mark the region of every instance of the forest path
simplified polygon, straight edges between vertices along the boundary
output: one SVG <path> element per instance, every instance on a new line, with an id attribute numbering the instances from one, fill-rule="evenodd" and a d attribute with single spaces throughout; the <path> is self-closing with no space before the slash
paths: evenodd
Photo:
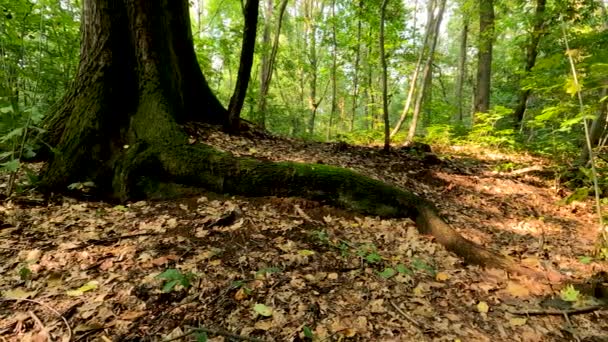
<path id="1" fill-rule="evenodd" d="M 174 338 L 196 325 L 212 331 L 208 337 L 221 336 L 226 331 L 270 341 L 301 341 L 312 335 L 318 340 L 391 341 L 488 341 L 589 340 L 605 338 L 608 327 L 607 310 L 571 316 L 568 322 L 561 316 L 517 316 L 508 311 L 539 307 L 542 297 L 559 293 L 558 279 L 536 280 L 508 275 L 503 271 L 467 266 L 430 239 L 419 235 L 411 219 L 384 220 L 358 215 L 311 201 L 294 198 L 245 198 L 207 194 L 171 201 L 141 201 L 124 206 L 62 198 L 48 205 L 39 205 L 35 194 L 0 204 L 0 291 L 5 300 L 0 302 L 0 336 L 16 342 L 42 333 L 35 317 L 56 337 L 67 336 L 67 329 L 56 313 L 63 315 L 76 338 L 83 341 L 104 338 L 123 340 Z M 242 138 L 208 130 L 202 142 L 236 154 L 278 161 L 319 162 L 346 167 L 411 190 L 433 201 L 460 233 L 489 248 L 509 255 L 529 267 L 559 271 L 563 281 L 582 279 L 607 267 L 597 262 L 583 263 L 578 258 L 589 255 L 594 235 L 589 233 L 595 222 L 590 202 L 560 206 L 550 178 L 532 173 L 514 176 L 493 171 L 515 165 L 523 167 L 547 162 L 531 157 L 504 156 L 484 151 L 442 151 L 441 162 L 422 153 L 382 152 L 379 148 L 303 142 L 289 139 Z M 168 284 L 157 276 L 174 268 L 164 277 L 183 282 L 185 274 L 194 273 L 187 291 L 178 286 L 163 294 L 161 289 Z"/>

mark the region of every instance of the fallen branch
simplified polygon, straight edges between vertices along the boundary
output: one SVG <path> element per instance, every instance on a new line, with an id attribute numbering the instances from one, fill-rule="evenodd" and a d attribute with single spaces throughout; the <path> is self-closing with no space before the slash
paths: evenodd
<path id="1" fill-rule="evenodd" d="M 16 301 L 18 302 L 23 301 L 33 303 L 41 306 L 52 312 L 56 315 L 62 319 L 67 329 L 68 334 L 67 341 L 71 341 L 72 335 L 72 331 L 70 326 L 67 320 L 63 315 L 53 308 L 41 302 L 35 300 L 20 298 L 0 298 L 0 302 L 5 301 Z"/>
<path id="2" fill-rule="evenodd" d="M 518 310 L 514 310 L 508 309 L 507 312 L 518 315 L 530 315 L 528 316 L 537 315 L 569 315 L 589 313 L 595 311 L 604 309 L 608 309 L 608 306 L 604 304 L 605 305 L 595 305 L 578 308 L 566 309 L 567 310 L 553 309 L 540 309 Z"/>

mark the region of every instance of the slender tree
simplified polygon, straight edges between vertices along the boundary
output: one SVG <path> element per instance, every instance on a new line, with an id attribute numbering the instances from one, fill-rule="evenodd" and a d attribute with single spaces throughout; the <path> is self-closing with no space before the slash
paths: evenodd
<path id="1" fill-rule="evenodd" d="M 382 70 L 382 91 L 383 111 L 384 133 L 385 138 L 384 141 L 384 150 L 388 151 L 390 148 L 390 129 L 389 120 L 388 97 L 387 72 L 387 64 L 385 50 L 384 46 L 385 42 L 385 28 L 386 8 L 388 4 L 388 0 L 383 0 L 381 8 L 380 31 L 379 47 Z"/>
<path id="2" fill-rule="evenodd" d="M 538 51 L 538 46 L 542 36 L 545 34 L 544 31 L 546 0 L 536 0 L 536 7 L 534 15 L 534 22 L 526 48 L 526 63 L 524 69 L 524 78 L 530 73 L 536 62 Z M 531 90 L 527 88 L 520 90 L 518 97 L 518 101 L 514 111 L 514 115 L 516 120 L 516 124 L 522 124 L 526 107 L 527 101 L 530 95 Z"/>
<path id="3" fill-rule="evenodd" d="M 405 143 L 407 144 L 412 142 L 415 135 L 422 105 L 425 96 L 429 90 L 431 81 L 434 56 L 439 33 L 439 28 L 442 20 L 444 9 L 445 11 L 446 0 L 440 0 L 437 11 L 437 14 L 429 18 L 432 23 L 431 27 L 429 52 L 423 70 L 423 80 L 417 97 L 411 122 Z"/>
<path id="4" fill-rule="evenodd" d="M 260 95 L 258 103 L 258 118 L 257 122 L 261 127 L 265 127 L 266 122 L 267 100 L 268 95 L 272 78 L 273 70 L 278 48 L 280 34 L 284 15 L 288 1 L 289 0 L 282 0 L 280 5 L 278 17 L 276 22 L 275 33 L 270 49 L 269 50 L 271 20 L 273 13 L 273 0 L 268 0 L 265 18 L 265 23 L 263 37 L 263 46 L 264 50 L 261 62 L 260 85 Z"/>
<path id="5" fill-rule="evenodd" d="M 353 92 L 351 100 L 351 117 L 350 119 L 349 130 L 353 132 L 355 122 L 359 92 L 359 72 L 361 56 L 361 44 L 362 22 L 361 17 L 363 13 L 364 5 L 363 0 L 359 0 L 358 4 L 357 13 L 357 28 L 355 48 L 355 60 L 353 74 Z"/>
<path id="6" fill-rule="evenodd" d="M 255 45 L 257 27 L 259 0 L 247 0 L 243 9 L 243 13 L 245 20 L 241 53 L 240 64 L 235 89 L 230 101 L 228 109 L 228 119 L 226 123 L 226 130 L 233 132 L 239 131 L 240 115 L 246 95 L 252 69 Z"/>
<path id="7" fill-rule="evenodd" d="M 410 80 L 409 87 L 405 103 L 400 117 L 390 135 L 392 138 L 399 132 L 410 110 L 411 104 L 414 98 L 418 83 L 420 70 L 422 67 L 423 60 L 428 47 L 429 38 L 431 35 L 433 21 L 430 19 L 434 16 L 435 0 L 429 0 L 427 10 L 427 19 L 423 41 L 419 52 L 417 61 L 412 75 Z"/>
<path id="8" fill-rule="evenodd" d="M 458 64 L 458 70 L 456 83 L 455 90 L 455 94 L 457 113 L 457 118 L 458 122 L 462 123 L 463 119 L 463 95 L 464 81 L 466 77 L 467 70 L 466 66 L 467 58 L 467 46 L 469 23 L 469 18 L 467 12 L 466 14 L 463 9 L 462 16 L 462 26 L 461 30 L 459 51 Z"/>
<path id="9" fill-rule="evenodd" d="M 332 89 L 331 100 L 331 105 L 329 121 L 327 129 L 326 139 L 330 141 L 333 122 L 337 112 L 337 90 L 337 51 L 338 47 L 336 34 L 337 28 L 336 29 L 337 22 L 335 9 L 336 5 L 336 1 L 332 0 L 331 7 L 332 24 L 331 29 L 332 50 L 331 61 L 332 65 L 330 73 L 331 73 L 331 85 Z"/>

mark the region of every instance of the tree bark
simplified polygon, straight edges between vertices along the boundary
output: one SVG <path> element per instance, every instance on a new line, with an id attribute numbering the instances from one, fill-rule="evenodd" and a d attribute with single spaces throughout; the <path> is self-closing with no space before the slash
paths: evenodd
<path id="1" fill-rule="evenodd" d="M 544 26 L 544 20 L 546 0 L 536 0 L 536 7 L 534 17 L 534 23 L 529 41 L 526 48 L 526 64 L 524 70 L 524 78 L 530 73 L 535 64 L 538 53 L 538 46 L 541 39 L 544 34 L 543 30 Z M 514 111 L 514 115 L 516 120 L 516 125 L 519 126 L 523 120 L 528 98 L 531 92 L 531 89 L 523 89 L 519 91 L 517 104 Z"/>
<path id="2" fill-rule="evenodd" d="M 251 75 L 251 71 L 253 62 L 257 27 L 259 0 L 247 0 L 244 10 L 244 16 L 245 20 L 241 53 L 240 62 L 235 89 L 230 101 L 228 109 L 228 119 L 225 126 L 226 130 L 230 132 L 238 132 L 240 127 L 240 116 L 246 95 Z"/>
<path id="3" fill-rule="evenodd" d="M 462 124 L 463 120 L 463 90 L 464 82 L 466 75 L 467 46 L 468 34 L 469 20 L 467 14 L 463 12 L 462 17 L 462 21 L 463 25 L 461 31 L 459 54 L 458 65 L 458 73 L 456 83 L 456 88 L 455 95 L 457 111 L 457 121 Z"/>
<path id="4" fill-rule="evenodd" d="M 227 118 L 226 111 L 210 90 L 200 69 L 194 52 L 190 26 L 189 9 L 186 1 L 159 2 L 140 0 L 87 0 L 83 2 L 81 38 L 81 59 L 76 78 L 63 100 L 46 117 L 44 124 L 47 131 L 43 140 L 61 152 L 51 155 L 42 172 L 42 187 L 50 189 L 62 189 L 69 184 L 86 180 L 94 181 L 100 189 L 112 189 L 113 172 L 131 146 L 142 140 L 150 144 L 177 144 L 187 141 L 187 137 L 179 128 L 178 124 L 188 121 L 202 121 L 214 124 L 224 124 Z"/>
<path id="5" fill-rule="evenodd" d="M 493 0 L 479 0 L 479 31 L 478 54 L 477 83 L 474 104 L 474 112 L 484 113 L 488 111 L 490 106 L 491 80 L 491 73 L 492 55 L 494 36 L 494 11 Z"/>
<path id="6" fill-rule="evenodd" d="M 381 7 L 380 32 L 380 42 L 379 47 L 382 71 L 382 92 L 383 110 L 384 132 L 384 150 L 387 151 L 390 149 L 390 128 L 389 121 L 388 98 L 387 71 L 387 64 L 385 51 L 384 44 L 385 37 L 384 36 L 385 26 L 386 8 L 388 4 L 388 0 L 383 0 Z"/>

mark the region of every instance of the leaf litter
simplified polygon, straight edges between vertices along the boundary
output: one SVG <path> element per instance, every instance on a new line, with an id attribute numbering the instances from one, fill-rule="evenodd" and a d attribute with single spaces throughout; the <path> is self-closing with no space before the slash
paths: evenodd
<path id="1" fill-rule="evenodd" d="M 386 154 L 378 148 L 305 142 L 287 139 L 234 137 L 213 131 L 201 141 L 237 155 L 276 160 L 321 163 L 347 167 L 371 177 L 411 190 L 435 202 L 447 220 L 467 238 L 514 258 L 529 267 L 547 271 L 547 280 L 542 281 L 509 275 L 502 271 L 465 265 L 428 237 L 419 235 L 412 220 L 363 216 L 300 198 L 244 198 L 205 193 L 195 197 L 164 201 L 141 201 L 120 205 L 63 198 L 47 204 L 31 193 L 28 201 L 6 200 L 0 207 L 0 294 L 0 335 L 6 341 L 124 341 L 202 338 L 202 333 L 212 341 L 229 341 L 237 337 L 267 341 L 466 341 L 598 340 L 607 336 L 608 313 L 605 309 L 568 317 L 553 315 L 516 315 L 514 309 L 537 308 L 547 296 L 558 297 L 563 286 L 608 269 L 605 263 L 583 258 L 592 254 L 594 217 L 590 202 L 556 205 L 561 198 L 550 180 L 532 173 L 512 175 L 492 170 L 494 166 L 507 160 L 524 165 L 544 165 L 548 162 L 528 156 L 500 155 L 490 151 L 444 150 L 439 161 L 425 155 L 398 149 Z M 199 327 L 198 335 L 189 333 Z"/>

